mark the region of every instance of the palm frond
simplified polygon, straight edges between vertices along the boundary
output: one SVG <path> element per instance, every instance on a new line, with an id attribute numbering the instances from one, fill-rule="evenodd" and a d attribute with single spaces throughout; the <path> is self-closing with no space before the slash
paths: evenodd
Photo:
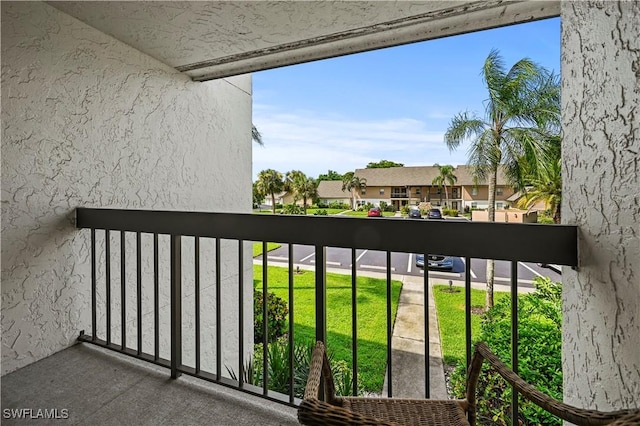
<path id="1" fill-rule="evenodd" d="M 464 140 L 469 139 L 482 133 L 487 126 L 483 121 L 468 112 L 464 112 L 455 115 L 452 119 L 446 132 L 444 138 L 445 142 L 449 149 L 451 151 L 455 150 Z"/>

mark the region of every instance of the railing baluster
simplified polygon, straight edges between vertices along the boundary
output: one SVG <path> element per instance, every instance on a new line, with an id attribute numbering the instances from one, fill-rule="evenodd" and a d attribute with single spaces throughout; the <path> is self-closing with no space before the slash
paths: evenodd
<path id="1" fill-rule="evenodd" d="M 326 247 L 320 246 L 315 246 L 315 256 L 316 260 L 315 269 L 315 289 L 316 309 L 315 311 L 316 341 L 321 341 L 326 344 L 326 278 Z"/>
<path id="2" fill-rule="evenodd" d="M 472 352 L 471 347 L 472 344 L 471 313 L 472 304 L 471 299 L 471 259 L 467 256 L 465 259 L 465 335 L 466 357 L 466 371 L 468 371 L 471 363 Z"/>
<path id="3" fill-rule="evenodd" d="M 289 386 L 290 390 L 289 397 L 289 402 L 293 405 L 295 394 L 294 367 L 294 347 L 295 343 L 294 336 L 294 281 L 293 258 L 293 244 L 289 243 L 288 246 L 288 258 L 289 274 L 288 278 L 289 282 L 288 293 L 289 325 L 288 335 L 289 353 L 288 352 L 289 360 Z"/>
<path id="4" fill-rule="evenodd" d="M 511 334 L 512 348 L 511 359 L 512 369 L 515 374 L 518 374 L 518 285 L 517 281 L 518 273 L 517 271 L 518 261 L 511 261 Z M 518 426 L 519 409 L 518 404 L 518 392 L 512 388 L 512 426 Z"/>
<path id="5" fill-rule="evenodd" d="M 180 369 L 182 361 L 182 342 L 181 335 L 182 329 L 181 318 L 182 314 L 181 299 L 182 294 L 181 289 L 182 280 L 181 273 L 181 235 L 171 235 L 171 306 L 171 377 L 176 380 L 181 374 Z"/>
<path id="6" fill-rule="evenodd" d="M 142 336 L 143 332 L 142 323 L 142 276 L 141 243 L 141 232 L 136 232 L 136 264 L 137 278 L 136 282 L 137 286 L 136 292 L 137 302 L 137 354 L 140 355 L 142 354 Z"/>
<path id="7" fill-rule="evenodd" d="M 154 293 L 154 359 L 156 362 L 159 358 L 159 286 L 159 266 L 158 243 L 158 234 L 154 232 L 153 237 L 153 250 L 154 258 L 153 262 Z"/>
<path id="8" fill-rule="evenodd" d="M 222 348 L 221 325 L 222 316 L 221 313 L 221 272 L 220 267 L 221 263 L 220 248 L 220 238 L 215 238 L 215 274 L 216 296 L 216 372 L 217 380 L 221 380 L 222 376 Z"/>
<path id="9" fill-rule="evenodd" d="M 200 371 L 200 332 L 200 244 L 199 237 L 196 236 L 194 244 L 195 270 L 195 342 L 195 371 L 197 375 Z"/>
<path id="10" fill-rule="evenodd" d="M 353 396 L 357 396 L 358 390 L 358 381 L 357 377 L 358 373 L 357 352 L 357 280 L 356 249 L 352 247 L 351 253 L 352 299 L 352 338 L 353 384 Z"/>
<path id="11" fill-rule="evenodd" d="M 110 234 L 109 230 L 105 230 L 105 262 L 106 300 L 106 341 L 107 345 L 111 345 L 111 277 L 110 246 Z"/>
<path id="12" fill-rule="evenodd" d="M 387 396 L 392 398 L 393 394 L 392 389 L 393 389 L 392 382 L 392 305 L 392 298 L 391 275 L 391 254 L 388 250 L 386 253 L 386 298 L 387 336 L 387 380 L 388 378 Z"/>
<path id="13" fill-rule="evenodd" d="M 429 292 L 429 285 L 428 258 L 428 254 L 424 253 L 423 278 L 423 305 L 424 327 L 424 358 L 425 380 L 425 398 L 430 398 L 430 352 L 429 329 L 429 300 L 428 296 Z"/>
<path id="14" fill-rule="evenodd" d="M 238 256 L 239 274 L 238 290 L 239 298 L 239 320 L 238 346 L 239 350 L 238 355 L 238 371 L 239 387 L 243 389 L 244 379 L 243 375 L 244 373 L 244 304 L 244 299 L 243 276 L 244 278 L 243 240 L 238 240 L 239 258 Z"/>
<path id="15" fill-rule="evenodd" d="M 262 272 L 262 290 L 263 294 L 262 307 L 263 327 L 262 331 L 263 339 L 263 394 L 267 396 L 268 390 L 268 346 L 269 342 L 268 335 L 269 330 L 268 325 L 268 308 L 267 310 L 268 302 L 268 274 L 267 245 L 267 241 L 262 241 L 262 259 L 263 263 Z"/>
<path id="16" fill-rule="evenodd" d="M 96 336 L 97 330 L 97 313 L 96 280 L 97 282 L 96 275 L 97 277 L 96 268 L 96 246 L 95 229 L 91 227 L 91 274 L 92 310 L 92 336 L 91 340 L 94 341 L 98 338 Z"/>
<path id="17" fill-rule="evenodd" d="M 125 231 L 120 231 L 120 244 L 121 258 L 120 256 L 121 270 L 120 282 L 121 288 L 121 332 L 122 340 L 121 349 L 123 350 L 127 347 L 126 334 L 126 242 L 126 238 Z"/>

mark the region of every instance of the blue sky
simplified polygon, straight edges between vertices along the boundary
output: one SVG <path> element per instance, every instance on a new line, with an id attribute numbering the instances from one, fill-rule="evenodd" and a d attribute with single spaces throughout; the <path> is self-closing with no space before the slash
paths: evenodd
<path id="1" fill-rule="evenodd" d="M 263 135 L 264 147 L 253 145 L 253 179 L 263 169 L 272 168 L 284 173 L 290 170 L 301 170 L 313 178 L 331 169 L 341 173 L 363 167 L 369 162 L 384 159 L 403 163 L 407 166 L 442 164 L 466 164 L 467 144 L 450 153 L 442 138 L 451 119 L 456 113 L 467 110 L 483 115 L 487 94 L 480 75 L 481 66 L 492 48 L 498 49 L 508 70 L 519 59 L 527 57 L 550 70 L 560 73 L 560 19 L 547 20 L 429 41 L 253 73 L 253 121 Z"/>

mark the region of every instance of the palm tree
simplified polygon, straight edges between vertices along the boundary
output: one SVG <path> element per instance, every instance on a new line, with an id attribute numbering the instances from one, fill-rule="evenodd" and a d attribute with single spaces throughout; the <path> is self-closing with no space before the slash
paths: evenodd
<path id="1" fill-rule="evenodd" d="M 514 64 L 510 70 L 506 71 L 502 59 L 496 50 L 492 50 L 485 61 L 481 74 L 488 90 L 489 97 L 485 103 L 485 115 L 484 119 L 467 112 L 458 113 L 451 121 L 444 139 L 450 150 L 457 149 L 464 140 L 471 139 L 471 145 L 468 152 L 468 163 L 472 168 L 475 178 L 481 181 L 489 180 L 489 198 L 488 213 L 489 221 L 495 221 L 495 200 L 498 169 L 502 166 L 509 181 L 517 185 L 517 180 L 521 173 L 521 159 L 526 157 L 527 152 L 537 152 L 537 146 L 545 138 L 540 133 L 541 124 L 557 121 L 559 114 L 559 83 L 555 76 L 528 59 L 523 59 Z M 493 307 L 494 260 L 487 260 L 487 281 L 486 308 Z"/>
<path id="2" fill-rule="evenodd" d="M 283 177 L 281 173 L 275 170 L 271 169 L 267 169 L 262 171 L 258 175 L 258 179 L 256 183 L 257 188 L 261 193 L 266 195 L 269 194 L 272 200 L 272 211 L 274 215 L 276 213 L 276 209 L 275 194 L 280 192 L 284 189 L 284 184 Z"/>
<path id="3" fill-rule="evenodd" d="M 561 220 L 560 208 L 562 196 L 561 159 L 558 155 L 558 158 L 545 164 L 539 164 L 537 170 L 537 174 L 530 178 L 530 187 L 525 190 L 523 197 L 518 201 L 518 206 L 524 208 L 528 208 L 539 201 L 544 201 L 547 208 L 549 208 L 553 217 L 554 223 L 559 224 Z"/>
<path id="4" fill-rule="evenodd" d="M 447 183 L 453 186 L 457 180 L 457 177 L 453 174 L 454 168 L 453 166 L 449 165 L 440 166 L 437 162 L 435 165 L 439 170 L 439 175 L 434 178 L 432 182 L 433 185 L 437 185 L 439 188 L 444 187 L 445 195 L 445 206 L 449 205 L 448 204 L 448 200 Z"/>
<path id="5" fill-rule="evenodd" d="M 261 133 L 260 133 L 255 125 L 252 125 L 251 134 L 252 140 L 260 145 L 263 145 L 263 142 Z"/>
<path id="6" fill-rule="evenodd" d="M 355 197 L 354 190 L 361 190 L 366 188 L 366 179 L 355 176 L 354 172 L 348 172 L 344 174 L 343 179 L 342 191 L 349 191 L 351 194 L 352 205 L 352 209 L 355 209 Z"/>
<path id="7" fill-rule="evenodd" d="M 307 213 L 307 199 L 316 200 L 319 196 L 318 192 L 318 188 L 319 182 L 312 178 L 307 178 L 298 185 L 297 190 L 297 194 L 302 198 L 303 202 L 303 207 L 305 216 Z"/>

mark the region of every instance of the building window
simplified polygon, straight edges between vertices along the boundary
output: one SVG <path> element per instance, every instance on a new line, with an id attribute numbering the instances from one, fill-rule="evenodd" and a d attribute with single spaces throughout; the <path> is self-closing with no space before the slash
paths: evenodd
<path id="1" fill-rule="evenodd" d="M 384 195 L 384 188 L 383 188 L 379 190 L 379 194 L 382 195 Z"/>
<path id="2" fill-rule="evenodd" d="M 471 190 L 471 195 L 476 196 L 478 195 L 478 191 L 477 187 L 473 187 Z"/>
<path id="3" fill-rule="evenodd" d="M 415 194 L 417 195 L 421 195 L 421 188 L 416 188 L 415 190 Z"/>
<path id="4" fill-rule="evenodd" d="M 496 203 L 496 209 L 500 210 L 503 209 L 503 203 L 499 202 L 500 203 Z"/>
<path id="5" fill-rule="evenodd" d="M 496 189 L 496 195 L 500 195 L 499 196 L 503 195 L 503 188 L 499 187 L 497 188 Z"/>
<path id="6" fill-rule="evenodd" d="M 473 209 L 477 209 L 477 202 L 472 202 L 471 204 L 471 208 Z"/>
<path id="7" fill-rule="evenodd" d="M 364 195 L 366 194 L 366 188 L 362 188 L 361 190 L 361 194 Z"/>

